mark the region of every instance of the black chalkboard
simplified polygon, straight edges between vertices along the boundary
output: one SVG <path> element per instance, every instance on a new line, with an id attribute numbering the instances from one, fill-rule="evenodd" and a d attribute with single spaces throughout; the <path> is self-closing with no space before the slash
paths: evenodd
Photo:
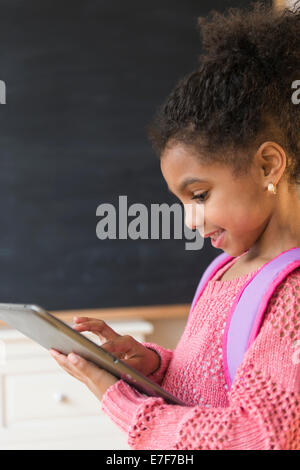
<path id="1" fill-rule="evenodd" d="M 197 66 L 197 58 L 201 51 L 200 37 L 196 26 L 198 18 L 213 8 L 221 11 L 230 6 L 242 6 L 246 1 L 153 0 L 149 2 L 113 0 L 109 1 L 85 0 L 0 0 L 0 79 L 6 83 L 6 104 L 0 106 L 0 203 L 1 219 L 0 242 L 0 301 L 37 303 L 49 309 L 70 309 L 181 303 L 190 302 L 198 281 L 206 266 L 221 251 L 212 248 L 208 239 L 200 251 L 186 251 L 185 240 L 99 240 L 96 235 L 96 209 L 100 203 L 118 204 L 119 195 L 127 195 L 128 203 L 157 204 L 178 202 L 167 190 L 159 165 L 146 136 L 146 127 L 158 106 L 178 80 Z"/>

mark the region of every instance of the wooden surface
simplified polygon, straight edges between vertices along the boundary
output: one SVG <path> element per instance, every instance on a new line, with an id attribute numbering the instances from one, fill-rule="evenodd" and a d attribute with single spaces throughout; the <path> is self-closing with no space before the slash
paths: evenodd
<path id="1" fill-rule="evenodd" d="M 116 308 L 94 309 L 64 310 L 54 311 L 50 311 L 50 313 L 56 316 L 60 319 L 66 322 L 72 322 L 74 316 L 87 316 L 102 319 L 106 321 L 117 320 L 124 320 L 143 319 L 147 320 L 164 319 L 170 319 L 187 318 L 191 304 L 177 304 L 175 305 L 164 305 L 144 306 L 128 307 Z M 0 327 L 7 326 L 2 322 L 0 322 Z"/>

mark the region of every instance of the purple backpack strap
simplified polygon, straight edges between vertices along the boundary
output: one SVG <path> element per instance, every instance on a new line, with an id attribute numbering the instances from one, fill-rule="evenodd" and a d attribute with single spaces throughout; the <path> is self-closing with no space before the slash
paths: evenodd
<path id="1" fill-rule="evenodd" d="M 198 300 L 205 288 L 208 282 L 212 279 L 216 272 L 220 269 L 233 258 L 225 253 L 222 253 L 216 257 L 209 265 L 204 272 L 201 278 L 195 293 L 191 306 L 188 318 L 188 320 Z"/>
<path id="2" fill-rule="evenodd" d="M 259 331 L 268 303 L 276 288 L 288 274 L 300 266 L 300 247 L 295 247 L 282 253 L 261 267 L 243 287 L 234 302 L 228 317 L 223 336 L 223 358 L 225 377 L 229 390 L 234 379 L 237 368 L 242 363 L 244 355 L 255 339 Z"/>

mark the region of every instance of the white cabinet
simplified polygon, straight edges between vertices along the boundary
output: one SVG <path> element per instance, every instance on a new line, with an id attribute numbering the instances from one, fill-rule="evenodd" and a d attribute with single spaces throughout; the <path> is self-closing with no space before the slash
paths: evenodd
<path id="1" fill-rule="evenodd" d="M 101 410 L 101 404 L 85 385 L 63 371 L 51 356 L 49 352 L 20 333 L 14 330 L 1 328 L 0 336 L 0 449 L 121 449 L 129 449 L 126 436 Z M 153 327 L 151 323 L 143 321 L 106 322 L 121 335 L 129 334 L 139 341 L 146 341 L 145 335 L 153 333 Z M 99 339 L 87 332 L 86 336 L 97 343 Z"/>

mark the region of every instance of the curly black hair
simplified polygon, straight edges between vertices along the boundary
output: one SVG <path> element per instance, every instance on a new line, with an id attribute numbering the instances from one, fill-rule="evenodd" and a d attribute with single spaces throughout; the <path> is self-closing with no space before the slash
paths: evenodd
<path id="1" fill-rule="evenodd" d="M 158 109 L 152 121 L 147 127 L 147 134 L 156 153 L 161 157 L 165 148 L 175 142 L 195 147 L 202 164 L 221 163 L 230 165 L 236 177 L 248 171 L 254 154 L 261 142 L 268 141 L 275 141 L 284 148 L 287 156 L 287 164 L 286 173 L 289 184 L 300 184 L 300 105 L 294 104 L 292 98 L 293 91 L 292 84 L 295 80 L 300 80 L 300 7 L 297 0 L 293 9 L 276 10 L 272 6 L 259 2 L 251 3 L 248 9 L 230 8 L 223 14 L 214 10 L 206 17 L 197 18 L 204 50 L 199 57 L 200 66 L 178 82 L 165 101 Z"/>

